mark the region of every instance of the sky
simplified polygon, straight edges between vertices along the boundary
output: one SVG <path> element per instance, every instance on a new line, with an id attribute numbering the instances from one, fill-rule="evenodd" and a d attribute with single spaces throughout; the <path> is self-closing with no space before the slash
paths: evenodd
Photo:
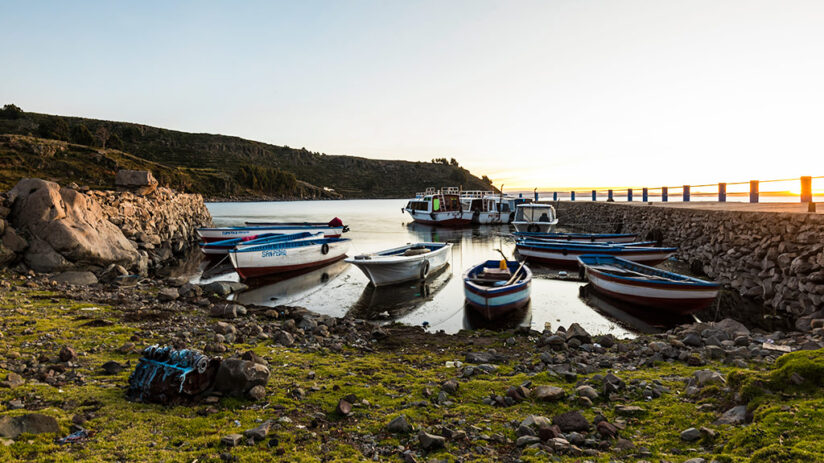
<path id="1" fill-rule="evenodd" d="M 219 133 L 331 154 L 349 154 L 382 159 L 429 160 L 436 157 L 454 158 L 477 175 L 486 175 L 508 189 L 680 185 L 824 175 L 824 1 L 695 0 L 683 1 L 371 0 L 262 2 L 164 1 L 116 2 L 0 1 L 0 105 L 13 102 L 27 111 L 134 122 L 191 132 Z"/>

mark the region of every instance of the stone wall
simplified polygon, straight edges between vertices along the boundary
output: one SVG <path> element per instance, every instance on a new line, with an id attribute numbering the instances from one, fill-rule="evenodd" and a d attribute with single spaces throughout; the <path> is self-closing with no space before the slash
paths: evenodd
<path id="1" fill-rule="evenodd" d="M 211 218 L 200 195 L 180 194 L 166 188 L 160 188 L 145 196 L 126 191 L 81 191 L 39 179 L 23 179 L 13 188 L 0 196 L 0 266 L 20 266 L 44 273 L 49 273 L 80 269 L 112 275 L 131 273 L 147 274 L 171 263 L 196 240 L 195 227 L 211 224 Z"/>
<path id="2" fill-rule="evenodd" d="M 813 214 L 707 210 L 667 207 L 659 205 L 580 202 L 566 202 L 555 203 L 560 224 L 592 232 L 613 232 L 638 233 L 642 239 L 661 240 L 662 244 L 679 247 L 676 257 L 690 264 L 693 271 L 703 271 L 707 276 L 736 290 L 744 296 L 753 298 L 763 304 L 765 312 L 793 319 L 822 310 L 824 297 L 824 216 Z"/>

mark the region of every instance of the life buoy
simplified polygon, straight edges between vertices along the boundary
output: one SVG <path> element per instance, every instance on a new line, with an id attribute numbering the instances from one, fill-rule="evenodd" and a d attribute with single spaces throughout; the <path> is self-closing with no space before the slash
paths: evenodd
<path id="1" fill-rule="evenodd" d="M 424 260 L 421 265 L 419 275 L 421 279 L 425 279 L 429 273 L 430 265 L 428 260 Z"/>
<path id="2" fill-rule="evenodd" d="M 324 255 L 328 254 L 329 250 L 329 245 L 326 243 L 324 243 L 321 248 L 321 251 L 323 255 Z"/>
<path id="3" fill-rule="evenodd" d="M 530 232 L 538 232 L 540 231 L 540 227 L 536 224 L 531 224 L 527 227 L 527 231 Z"/>

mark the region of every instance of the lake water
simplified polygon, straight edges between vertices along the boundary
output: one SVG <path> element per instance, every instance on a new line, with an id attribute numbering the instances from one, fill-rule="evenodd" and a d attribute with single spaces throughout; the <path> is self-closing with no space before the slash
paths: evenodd
<path id="1" fill-rule="evenodd" d="M 540 331 L 548 324 L 554 329 L 577 322 L 593 335 L 611 333 L 619 337 L 631 337 L 635 331 L 654 331 L 655 328 L 616 309 L 613 303 L 587 298 L 593 306 L 588 305 L 578 296 L 582 282 L 558 280 L 558 270 L 531 266 L 534 274 L 530 307 L 508 319 L 491 325 L 464 308 L 464 298 L 461 274 L 469 267 L 486 260 L 500 258 L 497 247 L 511 257 L 515 244 L 508 225 L 483 226 L 454 230 L 416 224 L 401 210 L 407 200 L 377 200 L 215 203 L 207 203 L 216 227 L 242 225 L 246 221 L 313 221 L 326 222 L 339 216 L 352 230 L 343 236 L 351 239 L 349 255 L 372 252 L 420 241 L 453 242 L 449 266 L 423 283 L 410 283 L 388 287 L 374 288 L 358 268 L 342 261 L 289 278 L 247 282 L 253 288 L 234 297 L 240 303 L 266 305 L 299 305 L 316 312 L 339 317 L 348 314 L 361 318 L 400 322 L 411 325 L 425 325 L 430 331 L 443 330 L 448 333 L 480 327 L 493 328 L 529 325 Z M 234 271 L 198 281 L 239 280 Z"/>

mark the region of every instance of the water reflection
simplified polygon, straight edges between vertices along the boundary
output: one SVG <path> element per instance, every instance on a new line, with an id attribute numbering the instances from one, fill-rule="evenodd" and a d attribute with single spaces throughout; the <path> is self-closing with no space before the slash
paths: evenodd
<path id="1" fill-rule="evenodd" d="M 447 285 L 453 275 L 448 264 L 429 277 L 426 281 L 404 283 L 396 285 L 376 287 L 370 284 L 366 285 L 358 301 L 350 308 L 348 315 L 358 318 L 373 320 L 395 320 L 407 315 L 428 301 L 432 301 L 437 293 Z"/>
<path id="2" fill-rule="evenodd" d="M 673 315 L 652 309 L 640 308 L 629 303 L 612 298 L 596 291 L 588 284 L 580 288 L 581 298 L 592 308 L 607 317 L 614 320 L 622 326 L 637 332 L 649 334 L 660 333 L 677 325 L 692 322 L 691 317 Z"/>
<path id="3" fill-rule="evenodd" d="M 274 277 L 253 279 L 248 281 L 250 289 L 234 296 L 234 300 L 241 304 L 270 306 L 275 305 L 288 305 L 302 298 L 306 297 L 309 293 L 322 290 L 324 286 L 335 280 L 350 265 L 341 260 L 323 267 L 285 274 Z"/>
<path id="4" fill-rule="evenodd" d="M 475 310 L 467 306 L 464 307 L 464 329 L 471 329 L 506 330 L 524 326 L 525 327 L 532 326 L 532 307 L 531 302 L 525 306 L 516 310 L 511 311 L 504 316 L 493 321 L 489 321 Z"/>

